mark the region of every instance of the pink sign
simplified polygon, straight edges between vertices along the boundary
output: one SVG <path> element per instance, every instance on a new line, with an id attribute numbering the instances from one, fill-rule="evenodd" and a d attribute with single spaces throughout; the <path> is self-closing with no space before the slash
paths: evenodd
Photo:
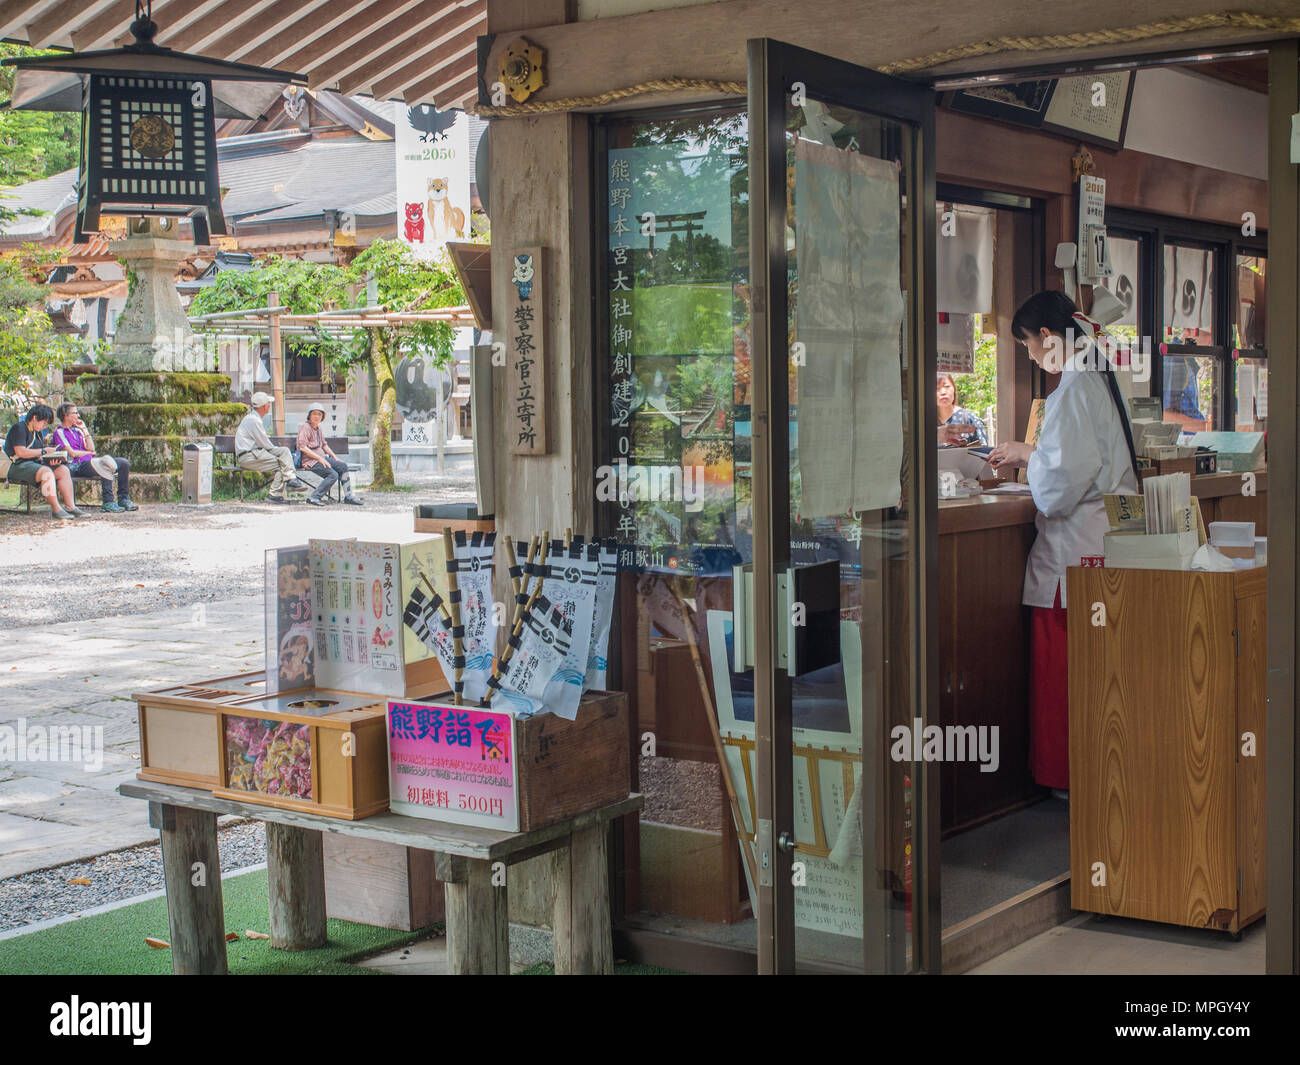
<path id="1" fill-rule="evenodd" d="M 475 707 L 389 701 L 388 720 L 390 771 L 390 807 L 396 812 L 438 820 L 514 831 L 518 829 L 513 723 L 512 715 Z"/>

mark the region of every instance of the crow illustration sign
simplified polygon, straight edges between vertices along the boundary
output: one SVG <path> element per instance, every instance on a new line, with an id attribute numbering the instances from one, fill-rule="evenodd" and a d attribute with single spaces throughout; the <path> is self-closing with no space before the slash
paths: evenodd
<path id="1" fill-rule="evenodd" d="M 403 213 L 399 234 L 418 258 L 430 260 L 443 257 L 446 242 L 470 239 L 470 148 L 468 115 L 458 110 L 439 111 L 426 103 L 398 112 L 395 128 L 397 197 Z"/>

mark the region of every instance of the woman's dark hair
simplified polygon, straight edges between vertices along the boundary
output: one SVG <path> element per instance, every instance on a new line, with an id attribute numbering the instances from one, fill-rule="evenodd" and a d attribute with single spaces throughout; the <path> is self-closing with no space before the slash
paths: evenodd
<path id="1" fill-rule="evenodd" d="M 41 403 L 36 403 L 30 409 L 24 417 L 24 424 L 29 423 L 33 420 L 39 420 L 50 422 L 54 421 L 54 412 L 48 405 Z"/>
<path id="2" fill-rule="evenodd" d="M 1015 313 L 1011 323 L 1012 335 L 1023 341 L 1038 334 L 1041 328 L 1046 327 L 1051 332 L 1065 337 L 1069 331 L 1077 329 L 1073 316 L 1079 308 L 1067 297 L 1059 291 L 1045 290 L 1035 294 L 1025 301 Z"/>
<path id="3" fill-rule="evenodd" d="M 1073 316 L 1079 310 L 1070 298 L 1058 291 L 1044 290 L 1029 297 L 1016 311 L 1011 322 L 1011 333 L 1022 342 L 1035 335 L 1044 327 L 1064 339 L 1081 330 Z M 1113 365 L 1095 343 L 1091 350 L 1088 368 L 1103 373 L 1118 414 L 1130 456 L 1131 466 L 1137 486 L 1142 486 L 1129 421 L 1116 379 Z"/>
<path id="4" fill-rule="evenodd" d="M 959 390 L 954 379 L 951 374 L 945 372 L 939 373 L 936 382 L 936 390 L 940 382 L 946 379 L 952 387 L 954 399 L 954 407 L 959 406 L 960 402 Z"/>

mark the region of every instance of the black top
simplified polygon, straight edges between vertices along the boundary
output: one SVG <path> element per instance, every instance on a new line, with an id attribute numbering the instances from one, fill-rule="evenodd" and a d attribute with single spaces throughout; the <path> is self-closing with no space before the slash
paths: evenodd
<path id="1" fill-rule="evenodd" d="M 14 447 L 21 446 L 33 449 L 44 446 L 41 442 L 42 434 L 29 429 L 25 421 L 19 421 L 13 425 L 7 433 L 3 447 L 5 453 L 11 460 L 17 460 Z"/>

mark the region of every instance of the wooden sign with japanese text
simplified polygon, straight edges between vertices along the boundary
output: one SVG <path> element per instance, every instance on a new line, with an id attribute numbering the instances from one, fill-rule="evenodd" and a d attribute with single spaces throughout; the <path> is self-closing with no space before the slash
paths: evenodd
<path id="1" fill-rule="evenodd" d="M 510 372 L 507 398 L 507 430 L 511 454 L 539 455 L 548 453 L 546 405 L 545 303 L 547 282 L 545 249 L 540 247 L 516 249 L 510 256 L 509 266 L 511 274 L 502 330 L 506 346 L 505 358 Z"/>

